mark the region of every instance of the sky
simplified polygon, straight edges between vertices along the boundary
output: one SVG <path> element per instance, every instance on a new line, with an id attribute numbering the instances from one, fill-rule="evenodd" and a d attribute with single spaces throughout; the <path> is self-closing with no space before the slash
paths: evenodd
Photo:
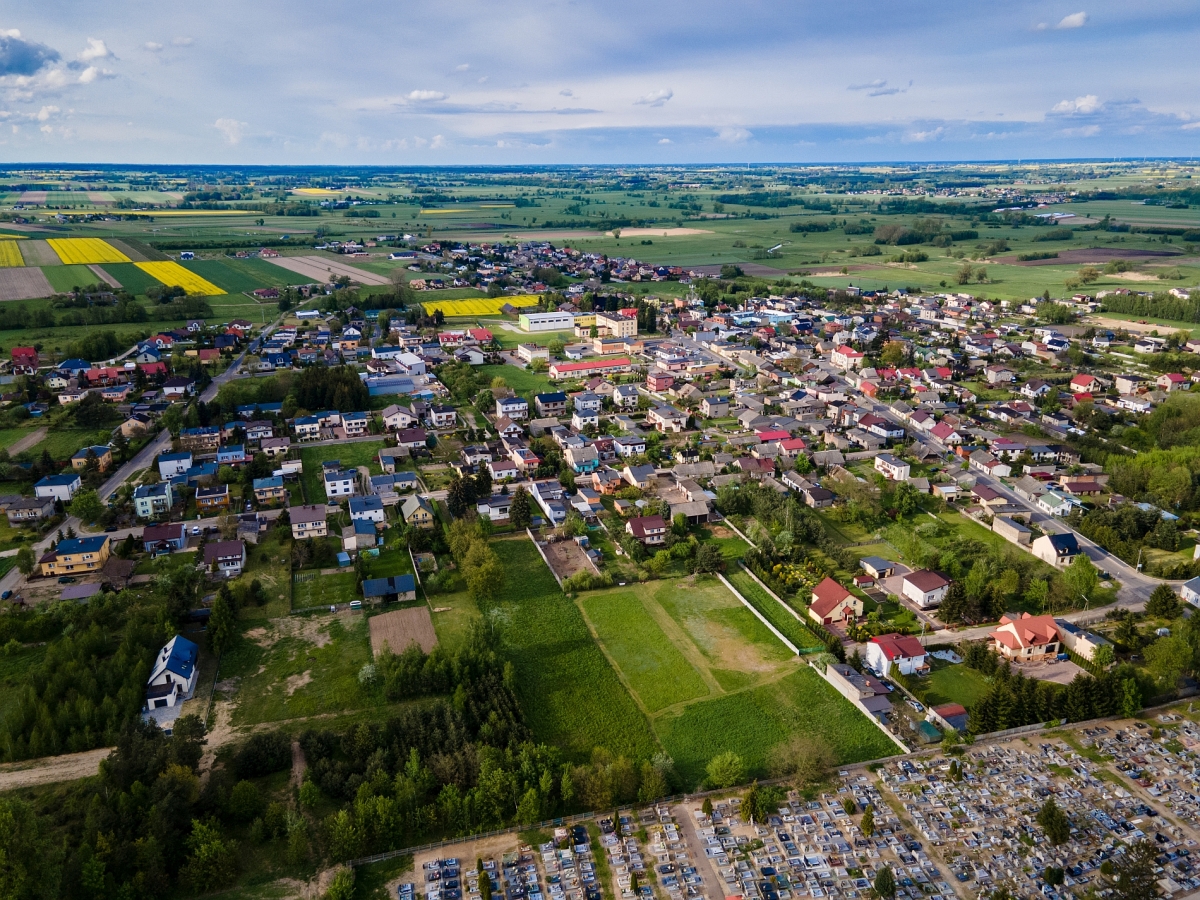
<path id="1" fill-rule="evenodd" d="M 858 0 L 593 2 L 317 3 L 308 0 L 195 3 L 0 1 L 0 162 L 336 165 L 839 162 L 1200 156 L 1200 5 L 1193 0 L 1074 0 L 1000 3 Z"/>

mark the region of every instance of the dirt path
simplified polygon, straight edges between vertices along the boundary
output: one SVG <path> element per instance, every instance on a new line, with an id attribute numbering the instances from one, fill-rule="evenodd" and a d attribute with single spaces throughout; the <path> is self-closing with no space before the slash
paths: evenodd
<path id="1" fill-rule="evenodd" d="M 294 740 L 291 745 L 292 755 L 292 774 L 291 781 L 294 786 L 298 788 L 302 783 L 304 774 L 306 770 L 306 761 L 304 753 L 299 742 Z"/>
<path id="2" fill-rule="evenodd" d="M 0 767 L 0 791 L 4 791 L 89 777 L 98 774 L 100 761 L 110 754 L 112 748 L 101 748 L 96 750 L 5 765 Z"/>
<path id="3" fill-rule="evenodd" d="M 114 277 L 103 269 L 97 264 L 90 264 L 87 268 L 111 287 L 118 289 L 122 288 L 121 283 Z"/>
<path id="4" fill-rule="evenodd" d="M 46 435 L 47 429 L 44 427 L 36 429 L 14 442 L 8 449 L 8 453 L 10 457 L 15 456 L 29 449 L 39 443 Z"/>

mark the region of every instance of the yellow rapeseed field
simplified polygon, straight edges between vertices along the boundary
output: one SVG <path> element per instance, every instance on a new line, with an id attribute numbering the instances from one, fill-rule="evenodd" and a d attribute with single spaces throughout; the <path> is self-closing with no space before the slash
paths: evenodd
<path id="1" fill-rule="evenodd" d="M 24 267 L 24 261 L 16 241 L 5 240 L 0 242 L 0 267 Z"/>
<path id="2" fill-rule="evenodd" d="M 47 242 L 65 265 L 80 265 L 131 262 L 127 256 L 100 238 L 51 238 Z"/>
<path id="3" fill-rule="evenodd" d="M 190 295 L 212 296 L 226 294 L 224 290 L 199 276 L 174 261 L 135 262 L 137 267 L 165 285 L 182 287 Z"/>
<path id="4" fill-rule="evenodd" d="M 510 304 L 515 308 L 536 305 L 538 298 L 535 294 L 492 298 L 450 299 L 421 302 L 427 314 L 432 315 L 436 310 L 440 310 L 446 318 L 494 315 L 498 314 L 504 306 Z"/>

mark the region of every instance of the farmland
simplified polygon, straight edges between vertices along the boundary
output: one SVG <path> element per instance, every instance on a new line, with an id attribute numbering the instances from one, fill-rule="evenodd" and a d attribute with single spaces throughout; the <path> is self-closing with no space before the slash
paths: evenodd
<path id="1" fill-rule="evenodd" d="M 169 261 L 154 261 L 150 262 L 135 263 L 136 267 L 166 285 L 182 287 L 189 295 L 213 296 L 227 292 L 177 263 Z"/>
<path id="2" fill-rule="evenodd" d="M 130 262 L 129 257 L 106 242 L 96 238 L 51 238 L 46 241 L 65 265 L 79 265 Z"/>
<path id="3" fill-rule="evenodd" d="M 24 267 L 24 261 L 17 242 L 13 241 L 4 240 L 0 242 L 0 267 Z"/>
<path id="4" fill-rule="evenodd" d="M 441 311 L 446 318 L 489 315 L 496 315 L 506 305 L 520 306 L 522 298 L 516 297 L 498 297 L 473 299 L 424 301 L 422 306 L 427 314 L 431 315 L 437 311 Z M 525 298 L 527 304 L 537 302 L 537 297 Z"/>
<path id="5" fill-rule="evenodd" d="M 54 267 L 46 267 L 42 272 L 56 291 L 62 293 L 69 292 L 74 288 L 99 282 L 101 279 L 85 265 L 70 264 Z"/>

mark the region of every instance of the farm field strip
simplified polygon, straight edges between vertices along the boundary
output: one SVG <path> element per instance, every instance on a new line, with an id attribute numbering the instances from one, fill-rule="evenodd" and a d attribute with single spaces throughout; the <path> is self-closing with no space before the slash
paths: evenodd
<path id="1" fill-rule="evenodd" d="M 343 276 L 364 285 L 383 286 L 391 284 L 388 278 L 332 259 L 314 256 L 275 257 L 269 260 L 272 264 L 305 276 L 315 282 L 326 283 Z"/>
<path id="2" fill-rule="evenodd" d="M 18 243 L 12 240 L 4 240 L 0 242 L 0 267 L 23 267 L 25 264 Z"/>
<path id="3" fill-rule="evenodd" d="M 55 291 L 41 268 L 25 267 L 23 268 L 0 268 L 0 301 L 20 300 L 49 297 Z"/>
<path id="4" fill-rule="evenodd" d="M 226 291 L 173 261 L 153 261 L 149 262 L 134 263 L 140 269 L 165 285 L 182 287 L 190 295 L 213 296 L 227 293 Z"/>
<path id="5" fill-rule="evenodd" d="M 508 304 L 516 308 L 537 304 L 538 298 L 531 295 L 517 296 L 489 298 L 426 301 L 421 304 L 428 316 L 440 310 L 446 318 L 488 315 L 496 315 Z"/>
<path id="6" fill-rule="evenodd" d="M 807 651 L 822 652 L 826 649 L 822 642 L 790 612 L 768 594 L 746 572 L 739 570 L 728 572 L 726 577 L 734 586 L 770 623 L 803 652 Z"/>
<path id="7" fill-rule="evenodd" d="M 78 264 L 78 265 L 129 262 L 129 258 L 123 253 L 103 240 L 96 238 L 50 238 L 46 242 L 55 252 L 63 264 L 69 265 Z"/>
<path id="8" fill-rule="evenodd" d="M 43 273 L 57 293 L 67 293 L 76 287 L 80 287 L 101 281 L 91 269 L 85 265 L 70 264 L 61 266 L 47 268 Z"/>

